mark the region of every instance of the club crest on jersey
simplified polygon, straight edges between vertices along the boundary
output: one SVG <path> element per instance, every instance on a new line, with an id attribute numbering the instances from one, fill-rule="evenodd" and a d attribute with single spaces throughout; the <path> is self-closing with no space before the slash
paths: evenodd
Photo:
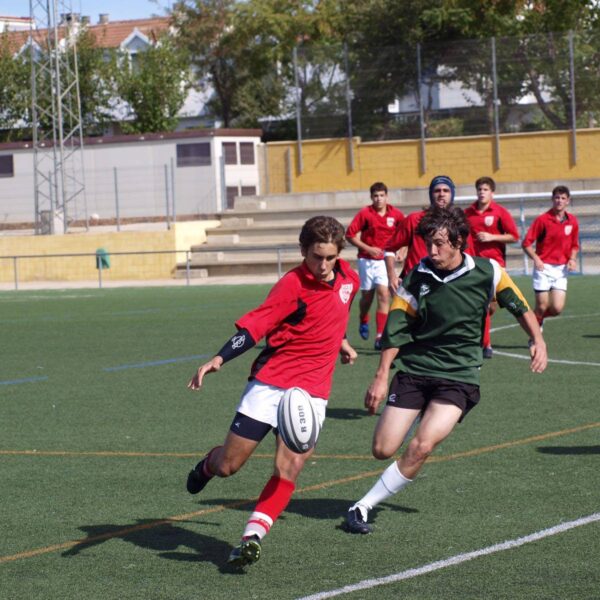
<path id="1" fill-rule="evenodd" d="M 387 217 L 387 226 L 389 227 L 393 227 L 395 224 L 395 218 L 393 217 Z"/>
<path id="2" fill-rule="evenodd" d="M 565 235 L 570 235 L 572 231 L 573 228 L 572 225 L 567 225 L 566 227 L 565 225 L 564 231 Z"/>
<path id="3" fill-rule="evenodd" d="M 494 216 L 490 215 L 484 218 L 484 223 L 486 227 L 489 227 L 493 225 L 494 220 Z"/>
<path id="4" fill-rule="evenodd" d="M 424 283 L 422 283 L 420 289 L 420 296 L 424 296 L 428 294 L 430 292 L 430 288 L 428 284 Z"/>
<path id="5" fill-rule="evenodd" d="M 344 284 L 340 286 L 339 294 L 340 298 L 344 304 L 348 303 L 350 299 L 353 287 L 353 284 Z"/>

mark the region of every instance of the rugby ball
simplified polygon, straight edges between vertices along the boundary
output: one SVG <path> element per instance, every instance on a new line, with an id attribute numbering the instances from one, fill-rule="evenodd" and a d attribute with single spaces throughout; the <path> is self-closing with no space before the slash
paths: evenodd
<path id="1" fill-rule="evenodd" d="M 304 390 L 296 386 L 285 391 L 278 406 L 277 423 L 278 432 L 286 446 L 295 453 L 303 454 L 311 450 L 316 444 L 320 431 L 320 422 L 316 411 L 313 405 L 311 396 Z"/>

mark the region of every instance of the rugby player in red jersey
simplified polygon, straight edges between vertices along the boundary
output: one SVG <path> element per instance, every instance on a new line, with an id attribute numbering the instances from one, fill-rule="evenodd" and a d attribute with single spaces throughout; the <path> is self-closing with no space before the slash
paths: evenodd
<path id="1" fill-rule="evenodd" d="M 556 316 L 562 312 L 566 303 L 567 277 L 569 272 L 576 270 L 579 247 L 579 226 L 577 218 L 566 210 L 570 202 L 570 189 L 561 185 L 554 188 L 552 192 L 552 208 L 535 219 L 529 229 L 522 244 L 523 251 L 534 262 L 533 285 L 536 300 L 535 313 L 541 327 L 545 317 Z"/>
<path id="2" fill-rule="evenodd" d="M 450 177 L 443 175 L 438 175 L 431 180 L 429 188 L 429 195 L 430 207 L 410 214 L 399 224 L 393 237 L 386 248 L 385 259 L 389 282 L 389 287 L 392 293 L 397 289 L 400 280 L 427 255 L 427 249 L 425 241 L 417 233 L 417 228 L 420 221 L 429 209 L 434 207 L 443 208 L 453 205 L 455 194 L 455 185 Z M 397 251 L 407 246 L 407 251 L 399 279 L 395 269 Z"/>
<path id="3" fill-rule="evenodd" d="M 361 298 L 359 305 L 359 335 L 366 340 L 369 336 L 369 313 L 375 294 L 377 300 L 375 349 L 380 351 L 380 342 L 389 309 L 390 296 L 388 288 L 388 278 L 384 258 L 384 250 L 392 237 L 397 227 L 404 218 L 403 212 L 388 203 L 388 188 L 383 182 L 376 182 L 370 186 L 371 205 L 362 208 L 354 217 L 346 231 L 346 238 L 350 244 L 358 248 L 358 268 L 360 279 Z"/>
<path id="4" fill-rule="evenodd" d="M 359 277 L 339 255 L 345 243 L 344 227 L 332 217 L 318 216 L 310 219 L 304 224 L 299 237 L 303 263 L 287 273 L 274 286 L 263 303 L 236 321 L 237 332 L 212 359 L 200 367 L 187 386 L 193 390 L 200 390 L 206 374 L 219 371 L 225 363 L 251 348 L 261 339 L 266 338 L 266 346 L 253 363 L 249 379 L 223 445 L 213 448 L 188 475 L 187 488 L 191 494 L 199 493 L 213 477 L 229 477 L 241 468 L 267 434 L 277 426 L 278 404 L 286 389 L 297 386 L 311 394 L 321 425 L 324 420 L 327 400 L 338 355 L 343 363 L 352 364 L 358 356 L 345 337 L 351 303 L 359 288 Z M 265 486 L 244 530 L 240 544 L 232 550 L 228 561 L 233 565 L 242 566 L 256 562 L 260 558 L 262 540 L 290 500 L 298 477 L 312 450 L 302 454 L 291 452 L 277 434 L 273 475 Z"/>
<path id="5" fill-rule="evenodd" d="M 475 183 L 477 195 L 477 200 L 464 211 L 469 224 L 473 241 L 473 250 L 472 255 L 496 260 L 502 267 L 506 268 L 506 244 L 517 242 L 519 238 L 519 233 L 513 218 L 505 208 L 494 202 L 493 195 L 496 188 L 495 181 L 490 177 L 480 177 Z M 497 303 L 492 300 L 485 322 L 482 344 L 484 358 L 491 359 L 493 355 L 490 334 L 491 317 L 497 309 Z"/>

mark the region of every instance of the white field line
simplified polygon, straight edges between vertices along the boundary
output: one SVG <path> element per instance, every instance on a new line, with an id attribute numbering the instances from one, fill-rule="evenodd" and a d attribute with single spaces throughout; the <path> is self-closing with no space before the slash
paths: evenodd
<path id="1" fill-rule="evenodd" d="M 533 542 L 562 533 L 569 530 L 595 522 L 600 521 L 600 513 L 595 513 L 588 516 L 554 526 L 526 536 L 507 541 L 474 551 L 457 555 L 449 558 L 380 578 L 367 579 L 344 587 L 303 597 L 297 600 L 321 600 L 397 582 L 413 578 L 478 558 L 495 553 L 513 549 L 524 545 Z"/>
<path id="2" fill-rule="evenodd" d="M 592 362 L 576 361 L 556 359 L 548 359 L 548 363 L 553 363 L 573 365 L 594 366 L 600 366 L 600 363 Z M 510 357 L 529 361 L 532 358 L 528 355 L 524 355 L 513 353 L 498 351 L 494 349 L 494 355 Z"/>
<path id="3" fill-rule="evenodd" d="M 549 357 L 548 362 L 552 363 L 572 365 L 595 366 L 600 366 L 600 363 L 594 362 L 576 361 L 556 359 L 550 359 Z M 503 356 L 525 360 L 530 360 L 530 356 L 500 351 L 494 350 L 495 355 Z M 600 316 L 600 313 L 590 313 L 592 314 L 579 315 L 561 316 L 560 319 L 566 319 L 583 318 Z M 519 327 L 519 323 L 514 323 L 490 329 L 490 333 L 517 327 Z"/>

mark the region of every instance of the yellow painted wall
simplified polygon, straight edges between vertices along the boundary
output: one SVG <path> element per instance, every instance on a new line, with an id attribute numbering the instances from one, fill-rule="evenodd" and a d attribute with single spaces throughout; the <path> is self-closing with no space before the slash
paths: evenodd
<path id="1" fill-rule="evenodd" d="M 177 263 L 185 262 L 185 252 L 171 252 L 177 250 L 185 250 L 206 240 L 206 229 L 220 225 L 219 221 L 177 222 L 170 230 L 156 231 L 129 231 L 98 233 L 91 232 L 49 236 L 0 236 L 0 282 L 13 282 L 15 277 L 13 256 L 21 257 L 17 262 L 19 282 L 40 281 L 92 281 L 98 278 L 95 255 L 97 249 L 104 248 L 110 254 L 110 269 L 103 269 L 102 280 L 138 280 L 173 278 Z M 57 254 L 91 254 L 89 256 L 50 257 Z M 114 253 L 159 252 L 172 251 L 158 254 L 135 254 L 119 255 Z M 28 258 L 36 255 L 44 255 L 40 258 Z"/>
<path id="2" fill-rule="evenodd" d="M 518 182 L 600 178 L 600 128 L 577 131 L 577 165 L 572 164 L 571 147 L 571 133 L 566 131 L 508 134 L 500 136 L 500 169 L 494 169 L 494 136 L 479 136 L 456 138 L 435 138 L 426 140 L 426 171 L 421 173 L 420 140 L 373 142 L 362 142 L 357 137 L 353 141 L 355 170 L 350 170 L 349 147 L 347 139 L 333 139 L 304 141 L 302 145 L 303 174 L 298 173 L 297 156 L 298 145 L 294 142 L 268 143 L 267 148 L 270 193 L 340 191 L 366 189 L 373 181 L 382 180 L 391 188 L 407 188 L 426 187 L 433 176 L 443 173 L 451 176 L 457 185 L 469 185 L 482 175 L 492 176 L 498 182 Z M 289 150 L 291 166 L 291 190 L 287 184 L 288 174 L 284 157 Z"/>

